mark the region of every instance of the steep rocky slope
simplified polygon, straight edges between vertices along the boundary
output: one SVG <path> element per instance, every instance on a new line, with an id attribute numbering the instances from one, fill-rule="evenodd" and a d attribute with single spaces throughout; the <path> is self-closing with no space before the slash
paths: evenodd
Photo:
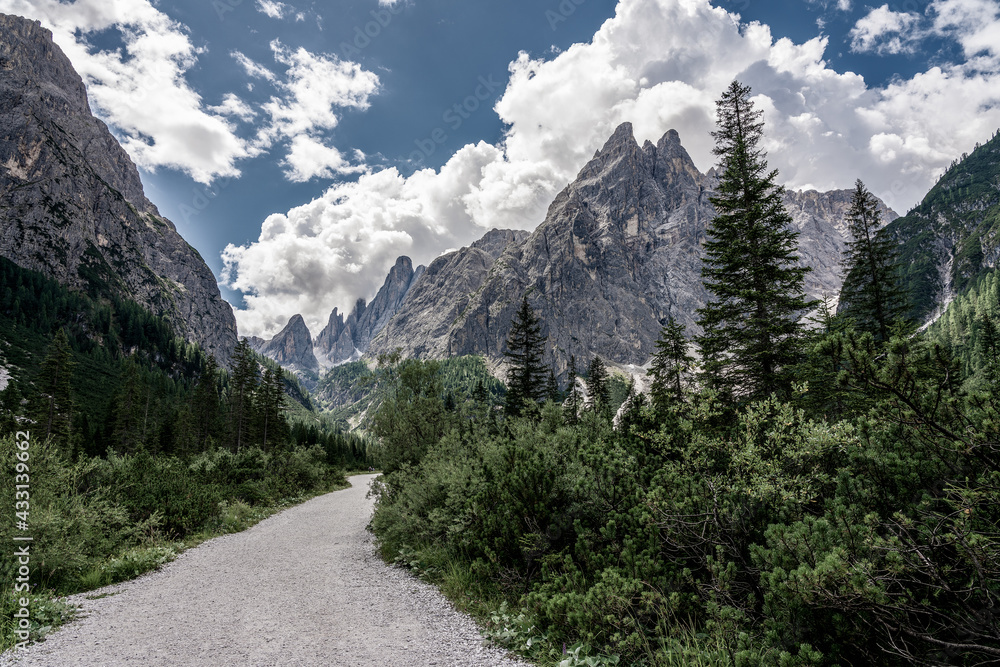
<path id="1" fill-rule="evenodd" d="M 911 315 L 917 322 L 925 322 L 936 317 L 956 294 L 960 294 L 982 274 L 997 266 L 1000 248 L 1000 132 L 991 139 L 957 162 L 943 175 L 918 206 L 903 217 L 896 220 L 884 230 L 898 242 L 905 284 L 912 297 Z"/>
<path id="2" fill-rule="evenodd" d="M 315 353 L 321 365 L 330 366 L 358 358 L 368 350 L 370 342 L 386 325 L 399 309 L 410 289 L 421 277 L 425 267 L 420 266 L 414 271 L 410 257 L 400 256 L 389 272 L 384 283 L 370 304 L 359 298 L 345 322 L 344 316 L 335 308 L 331 314 L 327 325 L 315 339 Z"/>
<path id="3" fill-rule="evenodd" d="M 132 300 L 167 318 L 178 333 L 227 363 L 237 338 L 236 323 L 231 307 L 221 298 L 216 279 L 201 257 L 145 197 L 137 169 L 104 124 L 92 116 L 82 80 L 58 46 L 53 43 L 51 33 L 36 22 L 0 14 L 0 226 L 0 254 L 22 266 L 43 272 L 68 286 L 101 295 L 112 294 Z"/>
<path id="4" fill-rule="evenodd" d="M 562 374 L 571 353 L 585 359 L 596 353 L 615 364 L 646 364 L 662 324 L 670 315 L 687 326 L 689 335 L 697 332 L 696 311 L 709 299 L 700 275 L 703 240 L 715 210 L 709 200 L 718 181 L 714 171 L 700 174 L 674 131 L 667 132 L 658 143 L 637 144 L 630 123 L 621 125 L 605 145 L 551 204 L 544 222 L 526 238 L 511 238 L 495 256 L 472 247 L 437 259 L 411 292 L 397 315 L 371 345 L 372 353 L 400 347 L 405 354 L 433 357 L 478 353 L 499 360 L 514 312 L 524 294 L 541 318 L 550 359 Z M 787 192 L 784 200 L 799 233 L 801 263 L 815 267 L 805 285 L 810 296 L 819 297 L 837 294 L 842 280 L 839 263 L 847 232 L 842 220 L 850 202 L 850 190 L 827 192 Z M 884 208 L 887 221 L 896 215 Z"/>
<path id="5" fill-rule="evenodd" d="M 276 361 L 283 367 L 293 371 L 316 372 L 320 367 L 314 354 L 312 337 L 301 315 L 294 315 L 282 330 L 269 341 L 250 341 L 252 347 L 264 355 Z"/>

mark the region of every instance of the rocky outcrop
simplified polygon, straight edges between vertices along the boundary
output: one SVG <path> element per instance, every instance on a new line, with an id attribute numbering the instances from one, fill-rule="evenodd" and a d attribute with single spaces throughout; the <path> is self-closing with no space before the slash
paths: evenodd
<path id="1" fill-rule="evenodd" d="M 316 372 L 319 368 L 319 364 L 313 352 L 313 340 L 302 315 L 294 315 L 282 330 L 269 341 L 262 345 L 259 350 L 261 354 L 278 362 L 282 367 L 297 372 Z"/>
<path id="2" fill-rule="evenodd" d="M 58 46 L 53 43 L 51 33 L 36 22 L 0 14 L 0 226 L 0 254 L 23 267 L 40 271 L 72 288 L 127 298 L 168 319 L 180 336 L 198 344 L 226 364 L 238 338 L 232 308 L 221 297 L 216 279 L 201 257 L 145 197 L 137 168 L 103 123 L 92 116 L 82 80 Z"/>
<path id="3" fill-rule="evenodd" d="M 699 173 L 675 131 L 669 131 L 656 143 L 637 144 L 630 123 L 621 125 L 605 145 L 551 204 L 544 222 L 529 236 L 514 236 L 502 242 L 487 235 L 481 243 L 436 259 L 393 319 L 372 345 L 371 352 L 402 348 L 404 354 L 433 357 L 478 353 L 500 360 L 513 315 L 524 294 L 541 319 L 549 360 L 562 375 L 571 354 L 586 360 L 596 354 L 617 365 L 644 365 L 651 356 L 662 325 L 670 316 L 685 325 L 689 335 L 699 332 L 696 312 L 709 298 L 701 279 L 702 246 L 708 226 L 715 213 L 710 200 L 718 181 L 715 172 Z M 807 283 L 807 292 L 814 297 L 837 293 L 841 283 L 839 264 L 845 229 L 841 221 L 850 199 L 850 190 L 827 193 L 787 193 L 785 200 L 799 234 L 801 263 L 817 267 Z"/>
<path id="4" fill-rule="evenodd" d="M 357 359 L 367 351 L 372 340 L 387 324 L 398 311 L 413 285 L 419 280 L 425 269 L 422 265 L 414 271 L 410 257 L 400 256 L 389 272 L 384 283 L 369 305 L 364 299 L 359 299 L 346 319 L 334 308 L 327 325 L 316 338 L 316 354 L 322 365 L 326 367 Z"/>
<path id="5" fill-rule="evenodd" d="M 402 308 L 372 344 L 373 353 L 388 351 L 400 346 L 406 356 L 422 356 L 437 358 L 451 356 L 450 333 L 455 323 L 465 312 L 477 291 L 482 288 L 499 258 L 509 246 L 520 244 L 528 237 L 527 231 L 493 230 L 472 245 L 446 254 L 434 260 L 427 268 L 420 280 L 416 281 Z"/>
<path id="6" fill-rule="evenodd" d="M 785 191 L 784 202 L 786 209 L 793 219 L 793 225 L 799 232 L 799 247 L 800 265 L 812 267 L 812 271 L 806 275 L 804 283 L 807 293 L 814 298 L 837 297 L 844 278 L 841 257 L 850 235 L 846 220 L 853 195 L 853 188 L 826 192 L 811 191 Z M 880 200 L 879 208 L 883 225 L 899 217 Z"/>

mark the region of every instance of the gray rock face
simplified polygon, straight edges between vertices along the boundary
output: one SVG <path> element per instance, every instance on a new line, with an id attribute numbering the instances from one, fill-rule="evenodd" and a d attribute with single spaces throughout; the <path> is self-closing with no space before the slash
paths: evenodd
<path id="1" fill-rule="evenodd" d="M 196 250 L 186 243 L 170 221 L 160 216 L 155 206 L 146 199 L 137 169 L 104 124 L 92 116 L 83 82 L 61 50 L 52 41 L 51 33 L 36 22 L 0 14 L 0 213 L 0 255 L 26 268 L 41 271 L 71 288 L 116 294 L 134 301 L 169 320 L 179 335 L 198 344 L 226 365 L 237 340 L 236 322 L 231 307 L 223 300 L 213 274 Z"/>
<path id="2" fill-rule="evenodd" d="M 555 198 L 543 223 L 530 236 L 512 235 L 504 242 L 489 234 L 479 243 L 433 261 L 396 316 L 371 346 L 372 353 L 400 347 L 406 355 L 434 357 L 476 353 L 500 360 L 511 322 L 523 294 L 541 319 L 544 335 L 548 335 L 548 357 L 560 375 L 565 372 L 570 354 L 586 360 L 596 353 L 618 365 L 643 365 L 651 357 L 662 324 L 670 316 L 687 326 L 688 336 L 699 332 L 696 312 L 709 298 L 701 279 L 702 246 L 706 229 L 716 213 L 709 200 L 718 181 L 714 171 L 702 175 L 697 169 L 674 131 L 667 132 L 657 144 L 637 145 L 630 124 L 622 124 L 574 181 Z M 845 229 L 841 220 L 850 200 L 850 190 L 827 193 L 787 193 L 785 200 L 800 235 L 801 263 L 816 267 L 807 284 L 807 292 L 814 297 L 837 293 L 842 281 L 839 264 Z"/>
<path id="3" fill-rule="evenodd" d="M 259 350 L 260 353 L 276 361 L 283 367 L 293 371 L 317 371 L 320 367 L 313 351 L 313 340 L 302 316 L 294 315 L 282 330 L 269 341 L 262 345 Z"/>
<path id="4" fill-rule="evenodd" d="M 493 230 L 472 245 L 439 257 L 432 262 L 414 284 L 400 310 L 379 336 L 374 339 L 370 349 L 371 353 L 386 352 L 400 346 L 406 356 L 448 357 L 452 354 L 450 332 L 453 325 L 465 312 L 477 290 L 481 289 L 500 257 L 508 247 L 519 244 L 527 238 L 527 232 L 504 230 Z"/>
<path id="5" fill-rule="evenodd" d="M 400 256 L 389 272 L 384 283 L 370 304 L 366 304 L 365 299 L 359 299 L 345 321 L 342 314 L 335 308 L 331 315 L 327 325 L 316 338 L 316 354 L 322 365 L 328 367 L 358 358 L 367 351 L 373 338 L 383 329 L 398 311 L 412 287 L 423 275 L 425 267 L 421 266 L 414 271 L 410 257 Z"/>

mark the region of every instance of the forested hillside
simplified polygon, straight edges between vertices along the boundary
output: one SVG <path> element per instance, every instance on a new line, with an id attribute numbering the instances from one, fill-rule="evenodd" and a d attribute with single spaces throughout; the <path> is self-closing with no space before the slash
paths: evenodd
<path id="1" fill-rule="evenodd" d="M 1000 228 L 1000 134 L 995 134 L 992 139 L 954 162 L 917 207 L 887 226 L 885 233 L 899 245 L 904 287 L 912 296 L 910 318 L 923 322 L 952 296 L 962 293 L 995 264 L 1000 254 L 996 233 Z"/>

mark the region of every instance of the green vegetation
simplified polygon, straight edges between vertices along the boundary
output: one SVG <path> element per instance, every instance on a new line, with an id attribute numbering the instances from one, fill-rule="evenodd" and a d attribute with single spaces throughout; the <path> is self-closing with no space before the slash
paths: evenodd
<path id="1" fill-rule="evenodd" d="M 375 410 L 385 397 L 384 373 L 398 361 L 398 356 L 386 355 L 382 369 L 371 369 L 365 361 L 351 362 L 329 369 L 319 382 L 315 391 L 315 401 L 320 405 L 334 405 L 326 414 L 331 420 L 343 426 L 352 423 L 363 428 L 369 428 Z M 440 380 L 443 393 L 455 396 L 470 392 L 477 393 L 494 401 L 503 399 L 507 390 L 503 383 L 494 377 L 482 357 L 469 355 L 440 361 Z M 394 362 L 387 361 L 394 357 Z"/>
<path id="2" fill-rule="evenodd" d="M 0 259 L 0 356 L 14 378 L 0 396 L 0 466 L 11 497 L 16 473 L 30 475 L 30 503 L 25 516 L 32 537 L 31 558 L 32 639 L 36 640 L 69 614 L 57 597 L 129 579 L 172 559 L 178 551 L 209 536 L 245 528 L 292 501 L 345 485 L 343 470 L 369 467 L 368 443 L 359 436 L 342 432 L 308 409 L 309 397 L 276 366 L 241 347 L 233 375 L 223 371 L 197 347 L 175 337 L 169 324 L 132 303 L 70 291 L 41 275 Z M 14 431 L 30 431 L 29 472 L 16 471 Z M 12 582 L 18 565 L 9 548 L 0 562 L 0 580 Z M 13 512 L 0 517 L 0 538 L 10 545 L 17 531 Z M 0 649 L 15 643 L 9 614 L 4 615 Z M 288 391 L 301 397 L 294 419 L 288 420 Z M 0 601 L 6 611 L 14 605 L 13 586 L 8 586 Z"/>
<path id="3" fill-rule="evenodd" d="M 1000 652 L 1000 625 L 991 613 L 1000 592 L 1000 507 L 996 501 L 1000 412 L 994 394 L 965 393 L 946 349 L 925 338 L 893 337 L 882 347 L 869 335 L 848 330 L 824 335 L 811 352 L 822 359 L 837 349 L 841 390 L 850 396 L 846 413 L 833 421 L 810 407 L 808 387 L 800 386 L 789 402 L 773 398 L 743 404 L 734 413 L 710 390 L 671 395 L 659 406 L 639 403 L 615 430 L 604 412 L 587 410 L 574 425 L 553 402 L 534 415 L 500 418 L 497 408 L 468 398 L 449 411 L 434 380 L 437 363 L 408 360 L 397 378 L 401 392 L 420 388 L 421 403 L 383 404 L 396 415 L 412 410 L 414 433 L 424 434 L 417 451 L 393 450 L 396 463 L 381 480 L 373 524 L 384 557 L 406 564 L 442 587 L 489 626 L 493 636 L 545 665 L 561 662 L 563 644 L 629 664 L 794 665 L 881 664 L 974 664 Z"/>
<path id="4" fill-rule="evenodd" d="M 967 386 L 970 390 L 995 391 L 1000 381 L 1000 349 L 997 330 L 1000 325 L 1000 272 L 992 271 L 982 275 L 965 293 L 955 298 L 939 319 L 927 329 L 928 337 L 946 346 L 961 365 L 962 374 L 967 380 Z"/>

